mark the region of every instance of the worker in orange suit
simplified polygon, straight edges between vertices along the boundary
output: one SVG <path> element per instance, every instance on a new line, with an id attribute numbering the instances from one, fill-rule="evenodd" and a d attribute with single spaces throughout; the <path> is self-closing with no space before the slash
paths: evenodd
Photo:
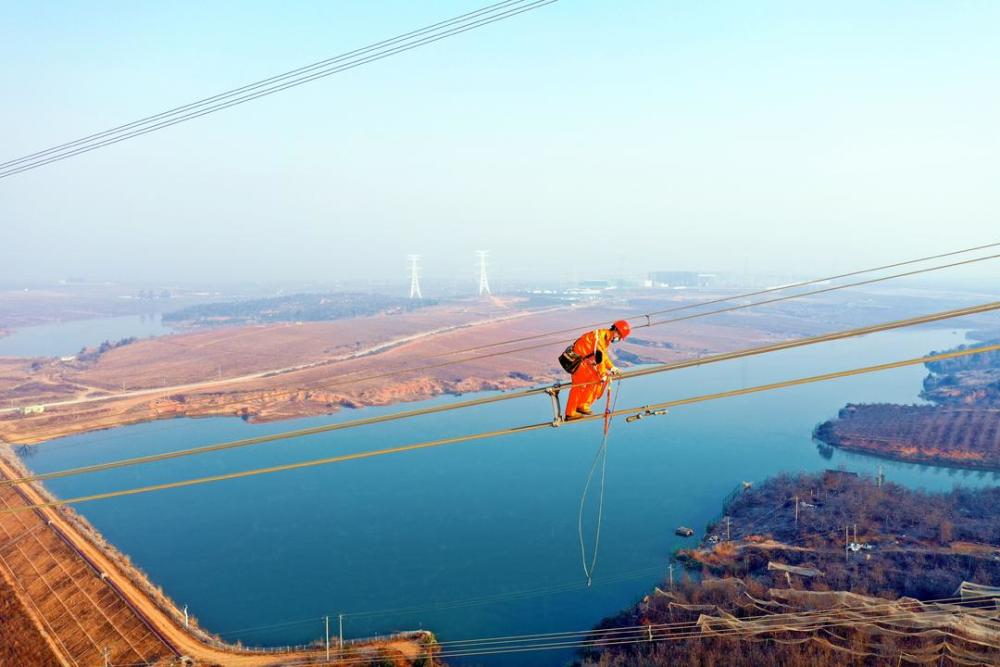
<path id="1" fill-rule="evenodd" d="M 569 421 L 592 414 L 592 403 L 602 396 L 610 376 L 617 375 L 621 372 L 614 364 L 608 352 L 609 344 L 625 339 L 631 332 L 629 323 L 624 320 L 618 320 L 607 329 L 599 329 L 585 333 L 573 344 L 572 349 L 582 360 L 577 369 L 572 375 L 572 386 L 567 403 L 565 419 Z"/>

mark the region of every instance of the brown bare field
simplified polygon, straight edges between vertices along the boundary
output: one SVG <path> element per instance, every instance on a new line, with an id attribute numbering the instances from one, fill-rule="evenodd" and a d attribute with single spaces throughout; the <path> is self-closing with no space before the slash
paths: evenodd
<path id="1" fill-rule="evenodd" d="M 0 577 L 0 652 L 0 665 L 35 665 L 39 667 L 57 666 L 63 664 L 45 638 L 34 625 L 31 617 L 14 590 L 4 577 Z"/>
<path id="2" fill-rule="evenodd" d="M 155 663 L 174 655 L 172 648 L 155 635 L 116 592 L 109 582 L 73 551 L 39 513 L 19 512 L 0 515 L 0 539 L 4 540 L 0 553 L 0 565 L 9 584 L 23 602 L 66 663 L 72 665 L 103 664 L 107 654 L 112 663 Z M 0 510 L 26 505 L 26 500 L 18 488 L 6 486 L 0 488 Z"/>
<path id="3" fill-rule="evenodd" d="M 1000 410 L 991 408 L 957 408 L 934 406 L 876 404 L 872 405 L 849 405 L 840 411 L 838 419 L 824 423 L 817 428 L 816 437 L 827 444 L 851 450 L 909 461 L 994 469 L 1000 468 Z"/>
<path id="4" fill-rule="evenodd" d="M 92 364 L 52 362 L 33 372 L 28 360 L 0 361 L 0 393 L 16 397 L 16 405 L 47 403 L 43 414 L 0 413 L 0 438 L 9 443 L 30 444 L 65 435 L 178 416 L 234 415 L 261 421 L 330 413 L 338 409 L 419 400 L 442 394 L 523 387 L 539 382 L 567 378 L 556 362 L 557 354 L 576 337 L 572 334 L 446 357 L 442 356 L 465 348 L 567 328 L 581 328 L 620 316 L 622 308 L 578 308 L 525 312 L 516 301 L 491 300 L 435 306 L 414 312 L 321 323 L 269 325 L 199 331 L 145 340 L 109 351 Z M 665 361 L 750 346 L 781 338 L 759 318 L 746 318 L 745 326 L 725 326 L 698 321 L 645 329 L 635 335 L 638 344 L 623 344 L 619 348 L 645 361 Z M 485 353 L 488 358 L 470 358 Z"/>

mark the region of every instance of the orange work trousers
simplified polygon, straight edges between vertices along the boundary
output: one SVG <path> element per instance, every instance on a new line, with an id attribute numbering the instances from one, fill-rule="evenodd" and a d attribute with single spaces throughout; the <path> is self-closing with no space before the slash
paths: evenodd
<path id="1" fill-rule="evenodd" d="M 581 406 L 589 408 L 591 404 L 603 395 L 606 383 L 602 381 L 602 376 L 594 364 L 584 361 L 572 376 L 573 387 L 571 388 L 566 407 L 566 416 L 572 415 Z M 582 383 L 583 386 L 574 386 Z"/>

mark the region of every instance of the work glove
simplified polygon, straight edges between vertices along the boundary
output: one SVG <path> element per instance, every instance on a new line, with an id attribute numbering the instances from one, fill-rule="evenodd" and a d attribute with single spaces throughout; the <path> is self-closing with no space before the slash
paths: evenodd
<path id="1" fill-rule="evenodd" d="M 612 367 L 609 371 L 609 375 L 614 378 L 620 378 L 622 374 L 622 370 L 617 367 Z"/>

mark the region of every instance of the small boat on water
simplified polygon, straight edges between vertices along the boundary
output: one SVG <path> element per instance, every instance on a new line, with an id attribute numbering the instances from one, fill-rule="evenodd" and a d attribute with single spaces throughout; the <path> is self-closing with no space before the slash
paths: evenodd
<path id="1" fill-rule="evenodd" d="M 694 535 L 693 529 L 684 526 L 680 526 L 675 530 L 675 534 L 679 536 L 686 537 L 690 537 Z"/>

